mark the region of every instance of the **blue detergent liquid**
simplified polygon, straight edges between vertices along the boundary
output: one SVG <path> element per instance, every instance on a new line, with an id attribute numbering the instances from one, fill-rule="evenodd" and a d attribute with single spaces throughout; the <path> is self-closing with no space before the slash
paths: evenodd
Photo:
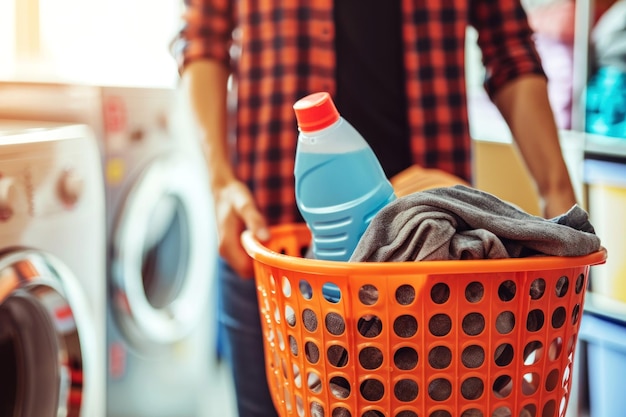
<path id="1" fill-rule="evenodd" d="M 313 252 L 316 259 L 340 261 L 348 261 L 362 235 L 377 212 L 396 198 L 393 188 L 387 179 L 374 154 L 368 147 L 352 152 L 334 154 L 297 152 L 295 163 L 296 191 L 296 199 L 300 211 L 312 233 L 313 243 Z"/>

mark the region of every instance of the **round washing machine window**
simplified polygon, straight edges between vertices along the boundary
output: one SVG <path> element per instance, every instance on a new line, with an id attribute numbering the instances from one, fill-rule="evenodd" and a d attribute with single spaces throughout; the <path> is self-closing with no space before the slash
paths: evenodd
<path id="1" fill-rule="evenodd" d="M 200 165 L 190 163 L 189 156 L 174 152 L 159 156 L 146 166 L 127 193 L 113 232 L 113 245 L 111 264 L 111 303 L 119 326 L 128 340 L 144 352 L 174 343 L 186 337 L 201 320 L 207 305 L 211 270 L 209 259 L 215 256 L 209 224 L 212 213 L 205 197 L 208 191 L 201 179 Z"/>
<path id="2" fill-rule="evenodd" d="M 189 261 L 189 221 L 182 201 L 176 195 L 168 194 L 155 204 L 149 216 L 148 220 L 151 226 L 147 233 L 143 248 L 141 272 L 143 287 L 147 301 L 154 309 L 161 309 L 166 308 L 178 298 L 183 287 Z"/>
<path id="3" fill-rule="evenodd" d="M 0 255 L 0 371 L 0 416 L 78 417 L 84 400 L 84 375 L 86 362 L 81 338 L 90 331 L 83 327 L 77 317 L 85 312 L 79 312 L 81 304 L 77 299 L 76 287 L 67 292 L 67 286 L 72 286 L 72 278 L 54 258 L 34 251 L 18 251 Z"/>

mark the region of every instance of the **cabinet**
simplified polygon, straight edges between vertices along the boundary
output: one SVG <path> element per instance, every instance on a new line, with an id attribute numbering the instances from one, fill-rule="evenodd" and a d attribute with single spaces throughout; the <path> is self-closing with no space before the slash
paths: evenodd
<path id="1" fill-rule="evenodd" d="M 597 180 L 591 178 L 588 170 L 583 174 L 584 182 L 583 186 L 590 217 L 609 252 L 607 265 L 595 267 L 595 279 L 609 279 L 605 271 L 617 271 L 623 263 L 624 253 L 620 253 L 626 248 L 626 232 L 623 228 L 624 223 L 621 219 L 626 207 L 610 207 L 611 203 L 620 205 L 624 198 L 600 201 L 607 192 L 601 189 L 607 185 L 626 182 L 626 178 L 617 178 L 623 177 L 624 169 L 613 170 L 615 178 L 605 178 L 606 182 L 591 184 Z M 576 29 L 574 47 L 573 86 L 573 107 L 572 130 L 584 131 L 588 122 L 586 115 L 586 89 L 593 70 L 592 63 L 593 59 L 590 38 L 598 10 L 605 11 L 613 1 L 599 0 L 580 1 L 576 1 Z M 601 352 L 593 350 L 582 335 L 579 344 L 574 374 L 574 387 L 566 417 L 585 416 L 590 415 L 590 404 L 594 399 L 589 389 L 590 384 L 594 384 L 593 377 L 598 377 L 597 373 L 593 374 L 587 371 L 599 364 L 603 357 L 593 357 Z M 598 159 L 620 164 L 626 170 L 626 138 L 616 138 L 586 133 L 585 138 L 583 166 L 589 166 Z M 626 304 L 615 299 L 593 291 L 594 269 L 590 273 L 592 287 L 587 296 L 585 310 L 587 314 L 593 314 L 626 324 Z M 621 277 L 617 274 L 610 279 L 617 283 L 626 281 L 626 276 Z M 622 189 L 621 196 L 626 192 L 626 188 Z M 600 397 L 595 397 L 595 401 L 601 401 Z"/>

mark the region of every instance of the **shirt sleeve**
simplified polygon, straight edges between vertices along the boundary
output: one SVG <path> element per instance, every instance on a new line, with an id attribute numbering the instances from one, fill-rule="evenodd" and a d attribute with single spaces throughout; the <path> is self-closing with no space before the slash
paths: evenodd
<path id="1" fill-rule="evenodd" d="M 178 64 L 179 72 L 183 71 L 184 67 L 193 60 L 202 59 L 211 59 L 223 62 L 226 66 L 230 65 L 230 48 L 232 44 L 234 24 L 232 0 L 184 0 L 185 10 L 182 16 L 182 25 L 170 45 L 170 51 Z"/>
<path id="2" fill-rule="evenodd" d="M 541 64 L 540 58 L 536 50 L 533 38 L 533 33 L 529 25 L 527 16 L 519 0 L 472 0 L 470 4 L 470 22 L 478 32 L 478 44 L 482 52 L 482 60 L 486 70 L 485 79 L 485 89 L 491 97 L 507 83 L 523 75 L 534 74 L 546 76 Z"/>

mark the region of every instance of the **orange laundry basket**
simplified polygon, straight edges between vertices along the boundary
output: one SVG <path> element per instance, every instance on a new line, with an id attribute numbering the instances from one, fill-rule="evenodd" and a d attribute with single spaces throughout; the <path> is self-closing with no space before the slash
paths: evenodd
<path id="1" fill-rule="evenodd" d="M 267 377 L 275 406 L 281 416 L 342 417 L 551 417 L 564 416 L 570 389 L 574 354 L 590 266 L 605 262 L 606 250 L 580 257 L 537 257 L 494 260 L 440 261 L 386 263 L 359 263 L 320 261 L 304 258 L 311 237 L 306 225 L 284 225 L 273 228 L 271 241 L 262 244 L 246 231 L 242 236 L 244 248 L 253 259 L 264 338 Z"/>

